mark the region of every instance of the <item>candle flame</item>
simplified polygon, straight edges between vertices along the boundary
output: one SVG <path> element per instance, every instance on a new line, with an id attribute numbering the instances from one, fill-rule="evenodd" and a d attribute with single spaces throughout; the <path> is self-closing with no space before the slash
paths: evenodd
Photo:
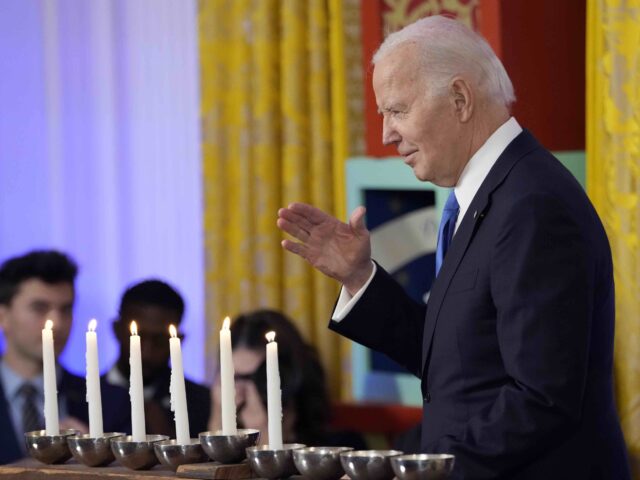
<path id="1" fill-rule="evenodd" d="M 138 334 L 137 323 L 133 320 L 130 325 L 130 327 L 131 335 L 137 336 Z"/>
<path id="2" fill-rule="evenodd" d="M 175 326 L 171 324 L 169 327 L 170 336 L 174 338 L 177 337 L 177 331 Z"/>
<path id="3" fill-rule="evenodd" d="M 269 331 L 265 336 L 268 342 L 270 343 L 274 341 L 275 339 L 276 333 L 273 331 Z"/>
<path id="4" fill-rule="evenodd" d="M 222 330 L 229 330 L 230 326 L 230 317 L 228 316 L 224 318 Z"/>
<path id="5" fill-rule="evenodd" d="M 93 332 L 97 331 L 96 330 L 97 325 L 97 321 L 96 319 L 92 319 L 89 323 L 88 327 L 88 331 Z"/>
<path id="6" fill-rule="evenodd" d="M 45 323 L 44 329 L 45 328 L 47 330 L 52 330 L 53 325 L 53 321 L 51 319 L 47 319 Z"/>

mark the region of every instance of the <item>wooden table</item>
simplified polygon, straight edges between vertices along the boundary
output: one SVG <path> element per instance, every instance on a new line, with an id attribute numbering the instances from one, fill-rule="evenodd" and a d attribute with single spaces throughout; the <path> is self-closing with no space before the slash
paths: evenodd
<path id="1" fill-rule="evenodd" d="M 26 459 L 15 463 L 6 465 L 0 465 L 0 479 L 35 480 L 86 480 L 96 478 L 106 480 L 146 480 L 172 478 L 210 479 L 215 480 L 240 480 L 254 477 L 247 463 L 236 465 L 221 465 L 215 462 L 180 466 L 178 472 L 174 472 L 166 467 L 158 465 L 151 470 L 141 471 L 131 470 L 114 463 L 110 466 L 97 468 L 90 468 L 80 464 L 72 459 L 61 465 L 45 465 L 32 459 Z"/>

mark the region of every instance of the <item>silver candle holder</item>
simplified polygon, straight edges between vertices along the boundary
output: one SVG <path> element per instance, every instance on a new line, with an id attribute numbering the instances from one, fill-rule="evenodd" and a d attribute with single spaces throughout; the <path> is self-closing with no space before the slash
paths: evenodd
<path id="1" fill-rule="evenodd" d="M 340 453 L 354 450 L 350 447 L 308 447 L 293 450 L 293 460 L 298 470 L 303 476 L 312 480 L 339 480 L 345 473 L 340 460 Z"/>
<path id="2" fill-rule="evenodd" d="M 239 429 L 236 435 L 224 435 L 221 430 L 203 432 L 199 434 L 200 442 L 204 450 L 211 460 L 226 464 L 238 463 L 246 458 L 246 449 L 256 445 L 260 437 L 260 431 L 253 429 Z"/>
<path id="3" fill-rule="evenodd" d="M 246 450 L 248 461 L 252 469 L 259 477 L 271 480 L 288 477 L 299 473 L 294 463 L 292 453 L 296 449 L 304 448 L 307 445 L 301 444 L 284 444 L 282 449 L 271 449 L 268 445 L 248 447 Z"/>
<path id="4" fill-rule="evenodd" d="M 391 458 L 391 465 L 396 475 L 399 480 L 445 480 L 449 478 L 454 466 L 455 460 L 454 455 L 446 454 L 414 454 L 410 455 L 402 455 Z"/>
<path id="5" fill-rule="evenodd" d="M 155 453 L 159 461 L 164 465 L 175 471 L 180 465 L 187 464 L 201 463 L 207 461 L 208 457 L 204 451 L 199 439 L 192 438 L 188 444 L 179 444 L 176 439 L 160 441 L 153 444 Z"/>
<path id="6" fill-rule="evenodd" d="M 401 455 L 404 452 L 393 450 L 362 450 L 358 451 L 352 451 L 340 453 L 341 463 L 347 475 L 353 480 L 392 480 L 394 476 L 394 472 L 391 466 L 390 459 L 395 456 Z"/>
<path id="7" fill-rule="evenodd" d="M 68 437 L 68 441 L 69 447 L 73 456 L 78 462 L 90 467 L 99 467 L 108 465 L 114 461 L 115 457 L 111 449 L 111 441 L 117 437 L 126 435 L 121 432 L 108 432 L 99 437 L 91 437 L 90 434 L 79 434 Z"/>
<path id="8" fill-rule="evenodd" d="M 68 438 L 79 433 L 75 429 L 61 430 L 59 435 L 47 435 L 45 430 L 38 430 L 24 433 L 27 451 L 31 457 L 40 462 L 46 464 L 57 464 L 66 462 L 72 455 L 68 443 Z"/>
<path id="9" fill-rule="evenodd" d="M 111 449 L 117 461 L 125 467 L 134 470 L 147 470 L 160 463 L 154 451 L 154 443 L 166 440 L 170 438 L 165 435 L 146 435 L 145 441 L 134 441 L 132 436 L 127 435 L 112 439 L 111 444 Z"/>

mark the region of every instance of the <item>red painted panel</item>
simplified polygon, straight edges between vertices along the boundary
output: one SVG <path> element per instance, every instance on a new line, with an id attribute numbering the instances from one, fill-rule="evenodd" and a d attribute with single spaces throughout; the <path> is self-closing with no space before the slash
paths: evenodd
<path id="1" fill-rule="evenodd" d="M 503 61 L 512 79 L 518 99 L 514 107 L 514 114 L 522 125 L 531 130 L 547 148 L 554 151 L 571 150 L 585 150 L 585 80 L 586 6 L 584 0 L 548 0 L 532 2 L 528 0 L 502 0 L 501 5 L 501 32 Z"/>
<path id="2" fill-rule="evenodd" d="M 375 157 L 396 156 L 397 152 L 395 148 L 382 146 L 382 118 L 378 113 L 372 83 L 372 77 L 373 69 L 371 63 L 371 58 L 383 40 L 382 23 L 382 0 L 361 0 L 361 8 L 362 30 L 364 84 L 365 106 L 365 135 L 366 155 Z"/>

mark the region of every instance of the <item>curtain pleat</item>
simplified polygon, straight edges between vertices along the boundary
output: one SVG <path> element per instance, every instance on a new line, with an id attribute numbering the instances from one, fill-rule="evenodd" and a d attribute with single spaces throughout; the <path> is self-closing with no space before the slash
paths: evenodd
<path id="1" fill-rule="evenodd" d="M 357 21 L 358 0 L 206 0 L 199 4 L 205 207 L 207 321 L 208 331 L 207 349 L 210 369 L 216 365 L 217 334 L 224 316 L 264 307 L 279 309 L 292 318 L 306 339 L 317 348 L 327 372 L 334 398 L 348 396 L 341 367 L 341 340 L 326 329 L 339 286 L 315 271 L 300 258 L 283 253 L 280 244 L 282 236 L 275 224 L 278 208 L 294 201 L 308 202 L 343 219 L 345 206 L 344 163 L 349 154 L 358 153 L 352 146 L 363 143 L 361 138 L 349 137 L 348 125 L 361 123 L 360 113 L 347 108 L 345 57 L 354 58 L 353 49 L 359 49 L 359 29 L 344 26 L 344 10 L 351 22 Z"/>
<path id="2" fill-rule="evenodd" d="M 588 192 L 605 225 L 613 253 L 616 294 L 615 380 L 618 410 L 631 458 L 635 479 L 640 477 L 640 230 L 640 0 L 590 0 L 588 4 L 587 47 L 587 186 Z"/>

